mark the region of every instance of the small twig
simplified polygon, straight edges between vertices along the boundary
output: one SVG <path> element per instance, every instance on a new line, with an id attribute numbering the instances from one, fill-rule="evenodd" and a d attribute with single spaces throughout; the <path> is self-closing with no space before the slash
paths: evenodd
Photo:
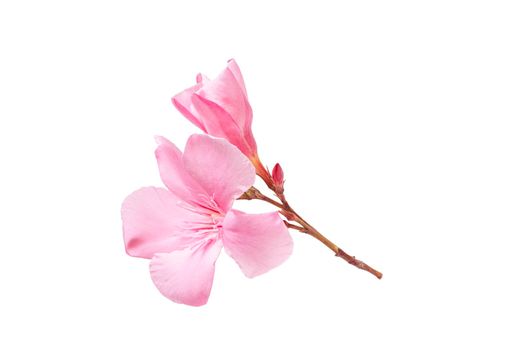
<path id="1" fill-rule="evenodd" d="M 252 186 L 237 199 L 242 200 L 249 200 L 256 199 L 264 201 L 269 203 L 281 209 L 285 208 L 282 204 L 266 196 L 259 191 L 259 190 Z"/>
<path id="2" fill-rule="evenodd" d="M 307 230 L 301 226 L 296 225 L 289 222 L 285 220 L 283 220 L 284 224 L 289 228 L 294 229 L 301 232 L 306 233 L 307 233 Z"/>

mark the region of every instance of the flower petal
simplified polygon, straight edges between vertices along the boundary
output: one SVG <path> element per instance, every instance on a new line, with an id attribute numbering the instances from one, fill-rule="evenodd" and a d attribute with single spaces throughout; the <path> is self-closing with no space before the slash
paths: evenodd
<path id="1" fill-rule="evenodd" d="M 180 207 L 180 200 L 172 193 L 162 188 L 146 187 L 138 190 L 129 195 L 123 202 L 121 211 L 126 252 L 133 257 L 150 258 L 156 253 L 163 252 L 170 252 L 176 249 L 183 249 L 201 239 L 195 231 L 191 229 L 189 223 L 210 220 L 207 217 Z"/>
<path id="2" fill-rule="evenodd" d="M 157 136 L 156 139 L 158 146 L 155 152 L 158 164 L 160 175 L 162 180 L 168 189 L 180 198 L 188 203 L 195 203 L 199 196 L 205 194 L 204 189 L 187 173 L 182 160 L 182 152 L 170 141 L 163 137 Z"/>
<path id="3" fill-rule="evenodd" d="M 276 267 L 282 263 L 291 255 L 293 248 L 293 242 L 287 229 L 279 215 L 275 212 L 271 213 L 257 214 L 248 214 L 235 210 L 231 210 L 226 216 L 223 223 L 223 242 L 226 252 L 237 262 L 244 274 L 248 277 L 254 277 L 264 273 Z"/>
<path id="4" fill-rule="evenodd" d="M 208 79 L 200 74 L 197 77 L 197 84 L 187 89 L 172 97 L 172 103 L 185 117 L 202 130 L 206 131 L 205 127 L 202 122 L 202 119 L 198 112 L 195 109 L 193 105 L 192 98 L 194 92 L 202 87 L 203 81 L 206 82 Z"/>
<path id="5" fill-rule="evenodd" d="M 239 68 L 234 60 L 230 60 L 226 69 L 221 72 L 218 77 L 203 84 L 199 89 L 195 90 L 195 94 L 205 99 L 214 103 L 222 108 L 229 114 L 240 130 L 244 130 L 246 126 L 251 126 L 252 118 L 252 110 L 248 101 L 244 84 L 241 73 Z"/>
<path id="6" fill-rule="evenodd" d="M 192 97 L 193 107 L 202 116 L 202 122 L 204 126 L 204 131 L 208 134 L 217 137 L 226 139 L 242 151 L 246 156 L 251 157 L 257 153 L 257 148 L 250 128 L 245 132 L 240 128 L 230 115 L 221 106 L 198 95 L 194 94 Z"/>
<path id="7" fill-rule="evenodd" d="M 231 71 L 231 72 L 235 78 L 239 87 L 240 87 L 244 94 L 247 99 L 247 92 L 245 86 L 244 80 L 242 74 L 238 65 L 234 59 L 230 59 L 228 62 L 228 65 L 227 69 Z"/>
<path id="8" fill-rule="evenodd" d="M 158 290 L 166 297 L 175 302 L 195 306 L 200 306 L 206 304 L 208 300 L 213 282 L 215 267 L 215 262 L 220 252 L 222 245 L 220 240 L 206 240 L 192 247 L 168 253 L 156 254 L 151 261 L 150 266 L 151 277 Z"/>
<path id="9" fill-rule="evenodd" d="M 255 180 L 255 170 L 249 159 L 244 156 L 235 146 L 222 139 L 216 139 L 206 135 L 194 134 L 188 140 L 183 157 L 183 162 L 187 171 L 206 192 L 208 196 L 215 201 L 223 213 L 228 212 L 232 205 L 233 201 L 243 194 L 248 188 L 252 186 Z"/>

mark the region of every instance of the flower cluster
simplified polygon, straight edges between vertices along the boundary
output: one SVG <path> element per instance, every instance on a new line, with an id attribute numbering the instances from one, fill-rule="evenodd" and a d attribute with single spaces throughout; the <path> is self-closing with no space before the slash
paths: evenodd
<path id="1" fill-rule="evenodd" d="M 122 204 L 122 219 L 126 252 L 131 256 L 150 259 L 150 272 L 154 284 L 163 295 L 175 302 L 195 306 L 207 304 L 213 282 L 215 262 L 222 248 L 234 259 L 247 277 L 254 277 L 264 273 L 283 263 L 292 253 L 293 243 L 287 228 L 307 233 L 325 244 L 338 256 L 357 267 L 370 272 L 380 278 L 381 274 L 362 262 L 347 254 L 323 236 L 293 210 L 284 196 L 284 174 L 280 165 L 276 163 L 271 174 L 259 159 L 256 143 L 251 130 L 252 113 L 242 75 L 235 61 L 230 60 L 226 69 L 215 79 L 211 80 L 199 74 L 195 85 L 183 91 L 172 98 L 173 105 L 189 120 L 205 133 L 190 136 L 182 153 L 173 143 L 162 137 L 155 138 L 158 144 L 155 153 L 161 178 L 166 188 L 148 187 L 142 188 L 129 195 Z M 231 208 L 236 199 L 254 199 L 266 201 L 276 206 L 278 211 L 260 214 L 249 214 Z M 276 195 L 278 201 L 266 196 L 253 186 L 257 174 Z"/>

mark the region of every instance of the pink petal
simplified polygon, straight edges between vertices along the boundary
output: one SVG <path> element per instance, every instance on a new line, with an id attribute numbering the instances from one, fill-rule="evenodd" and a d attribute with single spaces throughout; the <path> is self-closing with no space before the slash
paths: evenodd
<path id="1" fill-rule="evenodd" d="M 235 61 L 230 60 L 226 69 L 221 72 L 217 78 L 208 81 L 204 84 L 202 84 L 201 88 L 195 91 L 196 94 L 204 99 L 212 102 L 224 109 L 230 116 L 239 129 L 243 131 L 251 126 L 252 118 L 252 110 L 248 101 L 241 73 Z"/>
<path id="2" fill-rule="evenodd" d="M 245 86 L 244 80 L 242 74 L 238 65 L 234 59 L 230 59 L 228 62 L 228 66 L 227 69 L 231 71 L 237 82 L 237 83 L 243 92 L 246 98 L 247 98 L 247 92 Z"/>
<path id="3" fill-rule="evenodd" d="M 245 133 L 237 124 L 227 112 L 220 106 L 215 103 L 197 95 L 193 95 L 192 99 L 194 109 L 202 116 L 202 121 L 204 125 L 204 131 L 208 134 L 217 137 L 226 139 L 232 144 L 236 146 L 243 153 L 249 157 L 256 155 L 257 151 L 257 147 L 250 128 Z"/>
<path id="4" fill-rule="evenodd" d="M 212 287 L 216 260 L 222 247 L 220 240 L 206 240 L 192 247 L 168 253 L 156 254 L 151 261 L 150 266 L 150 271 L 153 282 L 162 294 L 166 297 L 175 302 L 195 306 L 200 306 L 207 303 L 210 293 Z"/>
<path id="5" fill-rule="evenodd" d="M 198 196 L 205 194 L 204 189 L 187 173 L 182 160 L 182 152 L 171 142 L 163 137 L 157 136 L 156 138 L 158 146 L 155 152 L 158 164 L 160 175 L 162 180 L 168 189 L 180 198 L 188 203 L 193 203 L 197 200 Z"/>
<path id="6" fill-rule="evenodd" d="M 133 257 L 151 258 L 155 253 L 164 252 L 170 252 L 176 249 L 182 249 L 200 239 L 193 231 L 188 229 L 188 222 L 201 222 L 210 218 L 179 207 L 180 200 L 173 193 L 161 188 L 147 187 L 138 190 L 129 195 L 123 202 L 121 211 L 126 252 Z"/>
<path id="7" fill-rule="evenodd" d="M 210 80 L 207 76 L 200 73 L 199 73 L 196 78 L 197 83 L 196 88 L 198 84 L 202 84 L 206 83 Z M 198 86 L 199 88 L 201 87 L 199 86 Z"/>
<path id="8" fill-rule="evenodd" d="M 231 210 L 226 216 L 223 223 L 223 242 L 226 252 L 237 262 L 244 274 L 248 277 L 254 277 L 264 273 L 279 265 L 283 262 L 291 255 L 293 248 L 293 242 L 284 223 L 277 213 L 253 214 L 248 214 L 235 210 Z"/>
<path id="9" fill-rule="evenodd" d="M 192 98 L 195 91 L 199 89 L 202 85 L 202 80 L 207 81 L 207 77 L 203 79 L 203 76 L 199 74 L 197 77 L 197 84 L 191 87 L 172 97 L 172 103 L 185 117 L 202 130 L 206 131 L 205 127 L 202 122 L 199 113 L 195 109 L 193 105 Z"/>
<path id="10" fill-rule="evenodd" d="M 194 134 L 188 140 L 183 157 L 183 162 L 187 171 L 215 202 L 224 213 L 228 212 L 232 205 L 233 201 L 243 194 L 247 189 L 251 187 L 255 180 L 255 169 L 249 160 L 235 147 L 223 139 L 216 139 L 206 135 L 202 135 Z"/>

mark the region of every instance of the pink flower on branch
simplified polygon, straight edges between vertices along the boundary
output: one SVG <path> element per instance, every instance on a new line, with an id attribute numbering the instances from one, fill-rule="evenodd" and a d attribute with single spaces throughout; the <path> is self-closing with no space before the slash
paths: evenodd
<path id="1" fill-rule="evenodd" d="M 199 74 L 197 78 L 197 84 L 185 90 L 172 98 L 172 101 L 182 114 L 205 132 L 212 135 L 225 138 L 247 155 L 255 167 L 257 173 L 279 200 L 279 202 L 266 196 L 253 187 L 238 199 L 256 199 L 265 201 L 279 208 L 282 215 L 288 220 L 285 224 L 289 227 L 308 234 L 321 242 L 334 252 L 336 256 L 361 269 L 371 273 L 378 278 L 382 278 L 382 273 L 376 270 L 365 263 L 348 254 L 313 227 L 293 209 L 284 194 L 284 174 L 280 165 L 276 164 L 271 173 L 262 164 L 257 154 L 257 149 L 251 129 L 252 115 L 252 110 L 249 104 L 243 78 L 239 68 L 234 60 L 230 60 L 226 69 L 215 80 L 210 80 Z"/>
<path id="2" fill-rule="evenodd" d="M 221 139 L 203 135 L 194 135 L 189 138 L 184 153 L 166 139 L 158 136 L 156 155 L 161 177 L 167 189 L 151 187 L 142 188 L 127 197 L 122 206 L 122 216 L 125 245 L 127 253 L 132 256 L 150 259 L 150 271 L 153 282 L 163 295 L 175 302 L 198 306 L 205 304 L 208 300 L 212 286 L 216 260 L 222 248 L 235 260 L 245 275 L 251 277 L 264 273 L 285 261 L 292 252 L 293 244 L 287 228 L 293 229 L 313 237 L 330 249 L 335 255 L 348 263 L 381 279 L 382 273 L 346 252 L 316 229 L 292 208 L 284 192 L 284 173 L 282 167 L 277 163 L 270 172 L 260 161 L 251 128 L 252 112 L 247 96 L 243 78 L 235 61 L 230 60 L 226 69 L 216 78 L 211 80 L 199 74 L 196 84 L 173 97 L 172 102 L 183 115 L 206 133 Z M 248 200 L 262 200 L 278 208 L 278 212 L 259 214 L 248 214 L 232 209 L 233 202 L 237 199 Z M 253 186 L 256 174 L 262 178 L 275 198 L 268 197 Z"/>
<path id="3" fill-rule="evenodd" d="M 163 295 L 175 302 L 196 306 L 206 304 L 211 290 L 216 260 L 222 248 L 234 259 L 247 277 L 255 277 L 283 263 L 292 253 L 293 243 L 285 225 L 277 213 L 248 214 L 232 209 L 233 202 L 253 185 L 255 178 L 254 168 L 248 159 L 235 147 L 224 140 L 211 138 L 205 135 L 194 135 L 189 138 L 183 153 L 171 142 L 161 137 L 157 137 L 158 145 L 156 153 L 161 178 L 167 188 L 146 187 L 138 190 L 126 198 L 122 206 L 122 216 L 125 245 L 127 253 L 132 256 L 150 259 L 150 271 L 153 282 Z"/>
<path id="4" fill-rule="evenodd" d="M 241 72 L 236 62 L 232 59 L 228 63 L 227 67 L 215 79 L 211 80 L 201 74 L 197 75 L 196 84 L 171 98 L 174 106 L 190 121 L 207 134 L 226 139 L 248 157 L 255 167 L 257 173 L 267 184 L 271 184 L 271 177 L 268 171 L 262 164 L 257 153 L 257 146 L 251 128 L 253 115 Z"/>

